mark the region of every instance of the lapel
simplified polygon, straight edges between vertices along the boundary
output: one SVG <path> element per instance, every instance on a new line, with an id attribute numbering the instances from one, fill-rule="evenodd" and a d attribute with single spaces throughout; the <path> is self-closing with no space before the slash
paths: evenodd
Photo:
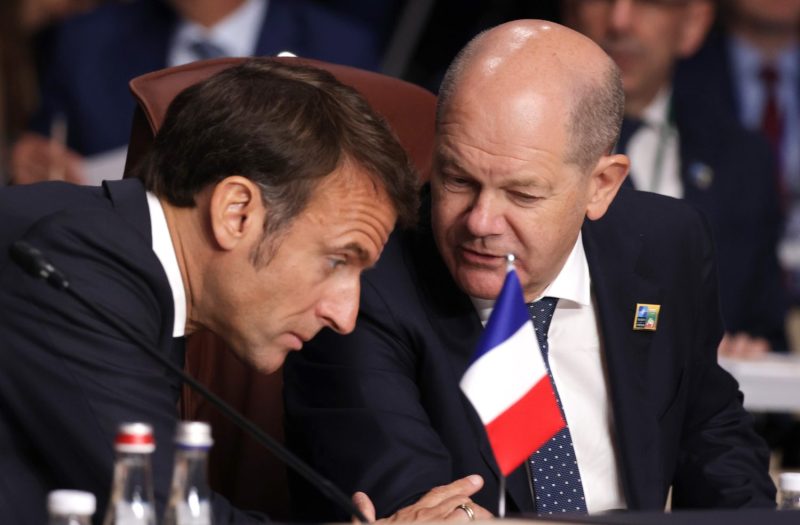
<path id="1" fill-rule="evenodd" d="M 150 215 L 145 191 L 140 180 L 134 178 L 112 181 L 103 181 L 103 188 L 116 212 L 129 224 L 136 233 L 142 237 L 142 242 L 148 246 L 152 246 L 152 236 Z M 182 343 L 173 340 L 172 331 L 174 320 L 174 302 L 171 289 L 164 269 L 153 252 L 149 251 L 145 254 L 128 254 L 136 257 L 136 264 L 143 267 L 147 275 L 153 282 L 152 288 L 159 304 L 162 305 L 161 325 L 162 329 L 159 338 L 159 348 L 166 350 L 175 360 L 180 359 L 181 367 L 183 363 L 183 350 Z"/>
<path id="2" fill-rule="evenodd" d="M 679 135 L 679 157 L 680 175 L 684 190 L 684 199 L 704 210 L 711 210 L 716 207 L 719 196 L 716 191 L 719 183 L 716 171 L 719 166 L 710 164 L 707 160 L 715 157 L 715 152 L 720 150 L 719 137 L 725 135 L 724 131 L 718 134 L 708 134 L 708 127 L 714 125 L 722 125 L 721 119 L 725 113 L 718 112 L 715 114 L 709 106 L 703 107 L 693 102 L 689 96 L 676 91 L 673 96 L 673 120 Z M 736 122 L 730 121 L 728 125 L 737 126 Z"/>
<path id="3" fill-rule="evenodd" d="M 646 371 L 648 362 L 652 356 L 655 332 L 633 330 L 634 314 L 637 303 L 663 304 L 664 291 L 647 276 L 646 252 L 643 248 L 646 223 L 639 231 L 621 223 L 629 222 L 613 212 L 628 191 L 622 190 L 606 216 L 597 222 L 586 221 L 583 228 L 584 245 L 594 292 L 607 371 L 607 378 L 612 406 L 616 443 L 619 455 L 621 479 L 629 508 L 639 508 L 647 504 L 645 496 L 660 493 L 650 488 L 652 482 L 659 479 L 658 422 L 646 404 L 648 388 Z"/>

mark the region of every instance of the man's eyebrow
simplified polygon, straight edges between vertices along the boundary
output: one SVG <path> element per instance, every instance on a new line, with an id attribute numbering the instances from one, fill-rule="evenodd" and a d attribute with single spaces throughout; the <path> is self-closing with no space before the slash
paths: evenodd
<path id="1" fill-rule="evenodd" d="M 370 258 L 369 254 L 363 246 L 356 242 L 351 242 L 339 248 L 341 250 L 350 252 L 356 256 L 361 262 L 365 263 L 369 262 Z"/>
<path id="2" fill-rule="evenodd" d="M 452 169 L 459 172 L 464 173 L 466 172 L 456 159 L 450 156 L 445 154 L 439 153 L 436 158 L 436 164 L 438 168 L 443 168 Z"/>
<path id="3" fill-rule="evenodd" d="M 515 177 L 505 182 L 505 186 L 509 188 L 544 187 L 548 185 L 541 183 L 543 182 L 533 177 Z"/>

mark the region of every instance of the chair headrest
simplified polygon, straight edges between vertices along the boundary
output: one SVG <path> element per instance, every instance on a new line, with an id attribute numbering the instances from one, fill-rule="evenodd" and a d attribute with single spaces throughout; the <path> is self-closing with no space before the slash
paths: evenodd
<path id="1" fill-rule="evenodd" d="M 314 66 L 329 71 L 341 82 L 352 87 L 362 94 L 374 109 L 386 119 L 418 169 L 423 180 L 428 179 L 431 166 L 434 140 L 434 128 L 436 97 L 425 89 L 405 81 L 370 71 L 308 59 L 283 57 L 275 59 Z M 124 176 L 130 176 L 133 168 L 151 146 L 154 136 L 162 124 L 170 103 L 183 90 L 225 69 L 241 63 L 248 58 L 222 58 L 195 62 L 180 66 L 160 70 L 137 77 L 130 81 L 130 89 L 139 104 L 134 118 Z"/>

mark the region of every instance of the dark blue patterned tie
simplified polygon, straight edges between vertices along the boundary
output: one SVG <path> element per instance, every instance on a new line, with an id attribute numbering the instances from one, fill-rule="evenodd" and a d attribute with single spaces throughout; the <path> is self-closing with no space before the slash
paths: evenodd
<path id="1" fill-rule="evenodd" d="M 569 428 L 565 427 L 556 434 L 529 458 L 530 468 L 535 497 L 536 512 L 540 515 L 563 513 L 586 513 L 585 498 Z M 529 310 L 541 351 L 557 401 L 563 416 L 563 407 L 550 370 L 548 355 L 548 331 L 558 299 L 546 297 L 528 305 Z"/>

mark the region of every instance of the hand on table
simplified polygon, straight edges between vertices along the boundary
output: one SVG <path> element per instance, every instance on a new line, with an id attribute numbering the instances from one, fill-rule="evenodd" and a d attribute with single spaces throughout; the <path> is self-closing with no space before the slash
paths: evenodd
<path id="1" fill-rule="evenodd" d="M 746 359 L 752 359 L 761 357 L 770 351 L 770 344 L 766 339 L 759 337 L 754 337 L 742 332 L 734 334 L 726 333 L 720 343 L 718 349 L 718 355 L 724 357 Z"/>
<path id="2" fill-rule="evenodd" d="M 435 487 L 414 504 L 399 510 L 391 516 L 377 521 L 378 523 L 424 521 L 473 521 L 477 519 L 488 519 L 492 517 L 491 513 L 470 500 L 470 496 L 477 492 L 484 485 L 481 476 L 471 475 L 443 486 Z M 362 492 L 356 492 L 352 497 L 353 502 L 371 523 L 376 521 L 376 515 L 374 505 L 368 496 Z"/>
<path id="3" fill-rule="evenodd" d="M 25 184 L 50 180 L 63 180 L 75 183 L 83 183 L 82 168 L 82 157 L 59 142 L 38 134 L 29 132 L 24 134 L 12 147 L 11 156 L 11 171 L 12 179 L 15 184 Z"/>

